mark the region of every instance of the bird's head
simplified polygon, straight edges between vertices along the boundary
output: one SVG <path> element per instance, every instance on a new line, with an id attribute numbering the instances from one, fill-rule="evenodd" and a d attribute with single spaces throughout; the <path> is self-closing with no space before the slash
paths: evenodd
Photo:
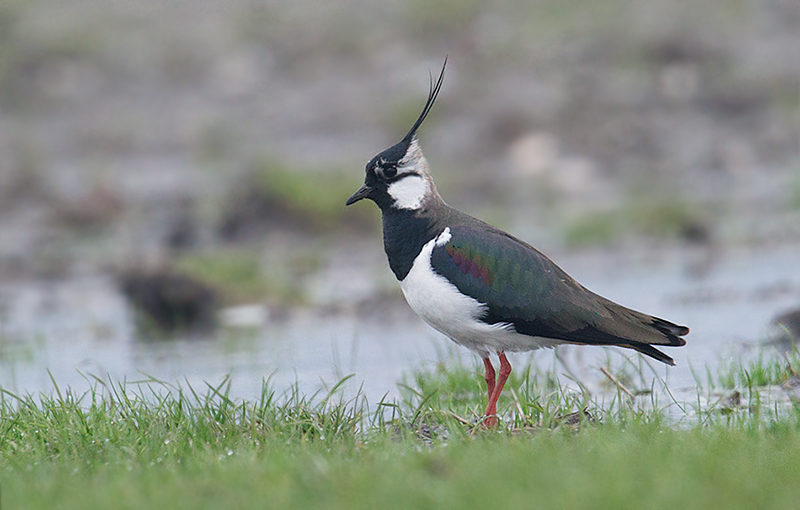
<path id="1" fill-rule="evenodd" d="M 394 208 L 398 209 L 415 210 L 421 209 L 427 200 L 439 196 L 429 172 L 429 168 L 416 136 L 416 132 L 430 111 L 442 85 L 447 58 L 446 58 L 440 74 L 435 84 L 432 79 L 428 99 L 420 115 L 410 130 L 401 141 L 372 158 L 366 165 L 366 176 L 364 185 L 347 200 L 346 205 L 350 205 L 365 198 L 371 199 L 383 210 Z"/>

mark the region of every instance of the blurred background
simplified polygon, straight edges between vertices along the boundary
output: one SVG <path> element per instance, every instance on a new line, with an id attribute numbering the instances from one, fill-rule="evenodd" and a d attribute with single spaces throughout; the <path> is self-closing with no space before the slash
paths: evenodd
<path id="1" fill-rule="evenodd" d="M 757 356 L 766 346 L 790 349 L 800 326 L 800 8 L 795 0 L 666 0 L 512 0 L 488 3 L 471 0 L 417 0 L 314 2 L 175 0 L 156 2 L 5 0 L 0 4 L 0 387 L 17 393 L 49 391 L 54 383 L 84 388 L 93 378 L 134 381 L 150 377 L 202 386 L 230 375 L 235 397 L 254 398 L 266 377 L 279 392 L 293 385 L 311 393 L 350 373 L 374 402 L 411 371 L 454 356 L 472 360 L 414 317 L 404 302 L 383 255 L 378 209 L 367 202 L 345 209 L 344 200 L 362 184 L 366 161 L 404 136 L 425 102 L 430 78 L 449 55 L 444 88 L 419 137 L 440 191 L 449 204 L 512 232 L 540 249 L 586 286 L 621 303 L 692 327 L 686 348 L 670 351 L 680 367 L 652 371 L 682 387 L 697 385 L 696 372 L 730 357 Z M 612 350 L 567 348 L 534 354 L 533 364 L 578 376 L 589 388 L 599 378 L 597 366 L 643 363 L 629 353 Z"/>

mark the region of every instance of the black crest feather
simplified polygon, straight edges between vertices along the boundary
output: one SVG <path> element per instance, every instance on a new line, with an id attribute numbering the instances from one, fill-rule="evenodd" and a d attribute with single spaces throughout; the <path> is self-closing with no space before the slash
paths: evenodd
<path id="1" fill-rule="evenodd" d="M 416 121 L 405 137 L 403 138 L 403 142 L 410 143 L 418 129 L 430 111 L 442 86 L 447 60 L 446 56 L 439 76 L 435 84 L 434 83 L 432 74 L 430 77 L 430 87 L 428 99 L 421 113 Z"/>

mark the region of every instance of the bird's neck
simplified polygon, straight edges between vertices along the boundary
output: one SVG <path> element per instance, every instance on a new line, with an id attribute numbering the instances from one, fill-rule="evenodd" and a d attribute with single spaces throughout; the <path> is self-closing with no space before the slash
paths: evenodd
<path id="1" fill-rule="evenodd" d="M 384 248 L 387 255 L 390 267 L 400 282 L 405 278 L 424 245 L 439 234 L 444 227 L 435 219 L 436 215 L 429 209 L 412 210 L 393 208 L 387 208 L 383 213 Z"/>

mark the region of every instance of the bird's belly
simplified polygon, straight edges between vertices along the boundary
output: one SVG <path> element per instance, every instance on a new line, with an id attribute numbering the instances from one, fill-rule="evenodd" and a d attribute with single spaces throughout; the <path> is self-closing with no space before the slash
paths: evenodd
<path id="1" fill-rule="evenodd" d="M 481 320 L 487 309 L 486 305 L 473 298 L 462 293 L 444 277 L 434 272 L 430 263 L 430 255 L 436 242 L 435 238 L 425 245 L 415 260 L 410 271 L 400 283 L 403 294 L 410 307 L 428 324 L 454 341 L 485 356 L 488 352 L 511 351 L 523 351 L 552 346 L 558 341 L 516 333 L 511 324 L 487 324 Z"/>

